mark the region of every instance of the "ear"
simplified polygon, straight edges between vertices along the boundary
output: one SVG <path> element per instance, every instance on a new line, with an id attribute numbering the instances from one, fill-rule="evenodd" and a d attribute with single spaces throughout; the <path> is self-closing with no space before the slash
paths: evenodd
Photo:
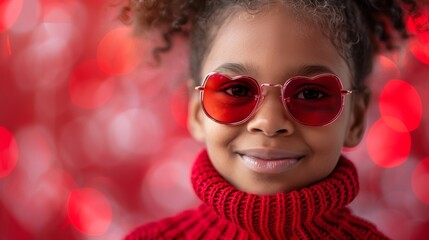
<path id="1" fill-rule="evenodd" d="M 205 138 L 205 134 L 203 124 L 203 113 L 199 99 L 199 93 L 194 92 L 190 94 L 190 96 L 188 108 L 188 129 L 193 138 L 199 141 L 203 142 Z"/>
<path id="2" fill-rule="evenodd" d="M 365 88 L 364 90 L 354 95 L 353 94 L 353 98 L 351 108 L 351 117 L 348 128 L 348 132 L 344 142 L 344 147 L 352 148 L 359 144 L 363 137 L 365 131 L 366 125 L 366 113 L 369 105 L 370 99 L 371 94 L 369 89 Z"/>

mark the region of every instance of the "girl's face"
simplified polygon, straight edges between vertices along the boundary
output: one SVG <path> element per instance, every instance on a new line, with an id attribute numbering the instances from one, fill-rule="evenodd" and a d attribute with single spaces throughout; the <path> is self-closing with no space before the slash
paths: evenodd
<path id="1" fill-rule="evenodd" d="M 367 106 L 364 98 L 357 94 L 347 95 L 343 112 L 336 121 L 326 126 L 316 127 L 305 126 L 294 121 L 285 110 L 279 98 L 281 91 L 277 88 L 267 88 L 265 98 L 255 115 L 245 123 L 235 126 L 216 123 L 203 113 L 197 92 L 192 96 L 190 104 L 189 126 L 192 134 L 195 138 L 204 142 L 213 165 L 226 180 L 239 189 L 249 193 L 260 194 L 272 194 L 294 190 L 310 185 L 328 176 L 337 164 L 343 146 L 352 147 L 360 141 L 364 127 L 364 114 Z M 282 84 L 291 77 L 299 75 L 312 76 L 324 73 L 333 73 L 340 78 L 345 89 L 352 89 L 351 73 L 347 64 L 327 37 L 322 33 L 323 29 L 312 28 L 311 25 L 299 21 L 286 6 L 276 5 L 265 9 L 254 16 L 245 11 L 237 11 L 228 18 L 218 30 L 201 69 L 204 74 L 214 71 L 230 76 L 245 75 L 251 76 L 260 83 Z"/>

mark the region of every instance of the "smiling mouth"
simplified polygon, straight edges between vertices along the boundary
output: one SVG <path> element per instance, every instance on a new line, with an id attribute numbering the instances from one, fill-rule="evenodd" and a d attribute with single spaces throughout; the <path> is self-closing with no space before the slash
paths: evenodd
<path id="1" fill-rule="evenodd" d="M 269 158 L 263 157 L 265 158 L 249 155 L 243 154 L 239 154 L 241 162 L 248 168 L 253 171 L 258 173 L 271 174 L 278 174 L 283 172 L 291 168 L 303 158 L 303 156 L 298 156 Z"/>

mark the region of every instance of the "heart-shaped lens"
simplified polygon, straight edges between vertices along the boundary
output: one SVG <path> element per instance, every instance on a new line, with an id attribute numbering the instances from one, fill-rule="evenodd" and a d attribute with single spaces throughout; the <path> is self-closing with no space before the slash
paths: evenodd
<path id="1" fill-rule="evenodd" d="M 203 109 L 208 116 L 217 122 L 231 124 L 240 122 L 244 120 L 252 113 L 256 106 L 259 93 L 259 86 L 256 81 L 249 77 L 243 76 L 239 76 L 231 78 L 227 76 L 218 73 L 214 73 L 207 76 L 203 84 L 204 90 L 202 97 Z"/>
<path id="2" fill-rule="evenodd" d="M 340 80 L 335 75 L 329 74 L 324 74 L 313 78 L 303 77 L 297 77 L 289 79 L 286 83 L 283 94 L 285 106 L 292 117 L 299 122 L 305 125 L 318 126 L 326 125 L 335 120 L 340 113 L 342 108 L 343 97 L 341 93 L 342 86 Z"/>

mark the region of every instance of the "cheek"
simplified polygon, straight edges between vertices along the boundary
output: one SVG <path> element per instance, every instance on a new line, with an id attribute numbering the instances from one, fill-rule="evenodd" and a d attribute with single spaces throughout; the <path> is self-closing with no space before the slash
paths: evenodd
<path id="1" fill-rule="evenodd" d="M 319 142 L 320 141 L 324 141 L 326 145 L 339 144 L 343 144 L 347 135 L 349 131 L 352 118 L 353 117 L 350 110 L 351 109 L 349 101 L 346 101 L 343 110 L 336 120 L 332 123 L 326 126 L 321 127 L 317 138 Z"/>
<path id="2" fill-rule="evenodd" d="M 350 110 L 350 103 L 346 101 L 344 108 L 342 112 L 334 122 L 326 126 L 319 127 L 315 127 L 303 128 L 303 133 L 308 144 L 315 148 L 322 150 L 325 149 L 329 151 L 333 149 L 331 148 L 341 149 L 349 132 L 349 130 L 352 118 L 353 117 Z"/>
<path id="3" fill-rule="evenodd" d="M 345 140 L 345 136 L 346 126 L 345 121 L 337 121 L 327 126 L 310 129 L 307 129 L 303 135 L 308 145 L 312 148 L 314 152 L 319 152 L 319 153 L 323 152 L 336 155 L 340 153 L 343 146 Z M 341 120 L 340 118 L 337 120 Z"/>
<path id="4" fill-rule="evenodd" d="M 236 129 L 237 127 L 224 125 L 216 123 L 211 120 L 207 118 L 205 118 L 204 122 L 205 140 L 207 147 L 211 147 L 212 146 L 217 147 L 221 147 L 221 146 L 225 147 L 231 143 L 238 135 L 238 130 Z"/>

